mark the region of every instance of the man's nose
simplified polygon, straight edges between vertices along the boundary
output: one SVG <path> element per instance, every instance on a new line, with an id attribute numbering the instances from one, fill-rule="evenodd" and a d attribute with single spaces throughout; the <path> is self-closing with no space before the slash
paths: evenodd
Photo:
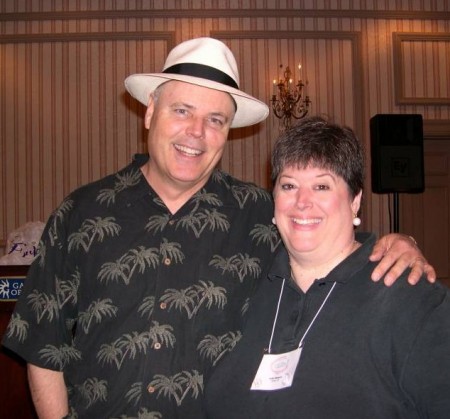
<path id="1" fill-rule="evenodd" d="M 202 138 L 204 135 L 204 127 L 205 123 L 203 119 L 204 118 L 196 117 L 191 118 L 191 119 L 187 129 L 187 133 L 192 136 L 198 138 Z"/>

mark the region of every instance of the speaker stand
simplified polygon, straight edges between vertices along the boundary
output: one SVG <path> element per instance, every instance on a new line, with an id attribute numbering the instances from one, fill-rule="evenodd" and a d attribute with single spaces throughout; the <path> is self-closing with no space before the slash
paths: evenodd
<path id="1" fill-rule="evenodd" d="M 398 234 L 399 230 L 399 196 L 398 192 L 394 192 L 393 195 L 393 232 Z"/>

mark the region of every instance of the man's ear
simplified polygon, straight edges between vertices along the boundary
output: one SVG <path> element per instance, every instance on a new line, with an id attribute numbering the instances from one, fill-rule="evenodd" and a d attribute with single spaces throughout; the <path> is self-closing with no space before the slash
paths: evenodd
<path id="1" fill-rule="evenodd" d="M 149 98 L 149 99 L 146 112 L 145 115 L 144 122 L 146 130 L 147 129 L 149 129 L 151 120 L 154 112 L 154 107 L 155 107 L 153 95 L 152 93 Z"/>

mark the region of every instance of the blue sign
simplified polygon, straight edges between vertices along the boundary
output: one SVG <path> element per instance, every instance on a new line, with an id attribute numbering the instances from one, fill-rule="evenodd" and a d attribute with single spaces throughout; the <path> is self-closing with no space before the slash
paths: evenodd
<path id="1" fill-rule="evenodd" d="M 10 277 L 6 277 L 2 276 L 0 279 L 0 302 L 18 301 L 17 300 L 21 293 L 24 282 L 24 278 Z"/>

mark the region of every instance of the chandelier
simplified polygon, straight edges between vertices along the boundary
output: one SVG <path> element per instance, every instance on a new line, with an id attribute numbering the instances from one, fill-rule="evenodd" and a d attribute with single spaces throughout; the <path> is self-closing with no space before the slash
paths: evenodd
<path id="1" fill-rule="evenodd" d="M 300 63 L 298 67 L 300 76 L 299 81 L 294 85 L 290 68 L 287 66 L 284 72 L 284 78 L 281 78 L 273 80 L 273 93 L 271 101 L 272 109 L 276 117 L 282 120 L 284 129 L 288 129 L 291 125 L 292 118 L 297 119 L 301 119 L 307 115 L 311 101 L 304 91 L 305 84 L 301 78 L 301 67 Z M 284 65 L 280 65 L 281 70 Z"/>

